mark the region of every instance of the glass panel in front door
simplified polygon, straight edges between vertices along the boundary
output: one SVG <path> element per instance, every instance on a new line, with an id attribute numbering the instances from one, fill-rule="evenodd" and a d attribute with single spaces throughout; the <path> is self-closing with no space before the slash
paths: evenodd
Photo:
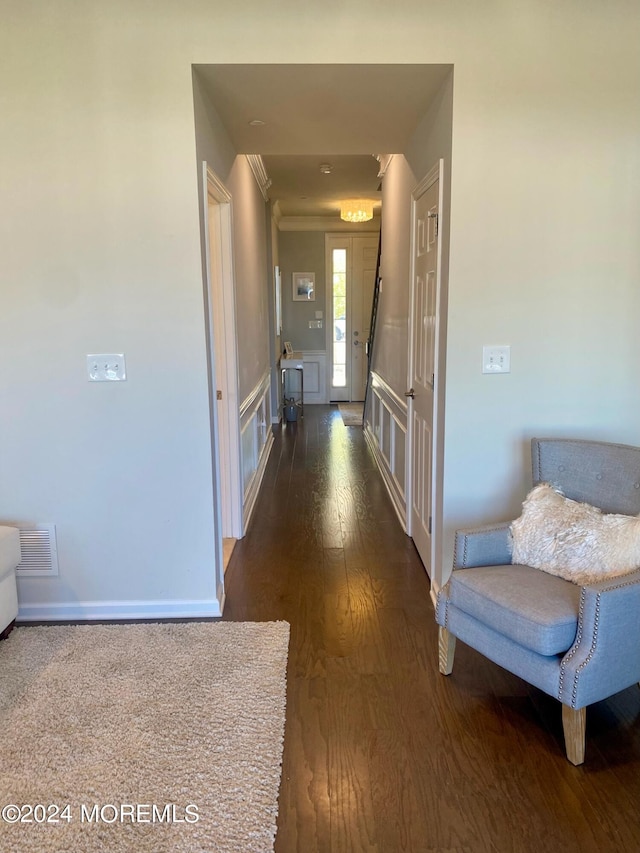
<path id="1" fill-rule="evenodd" d="M 332 326 L 332 387 L 345 387 L 347 383 L 347 363 L 346 341 L 347 321 L 346 315 L 347 301 L 346 297 L 347 253 L 346 248 L 332 249 L 332 316 L 331 320 Z"/>

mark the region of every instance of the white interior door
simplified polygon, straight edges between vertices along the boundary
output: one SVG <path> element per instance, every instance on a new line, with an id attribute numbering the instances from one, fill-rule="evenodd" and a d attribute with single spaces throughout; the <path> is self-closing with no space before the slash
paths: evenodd
<path id="1" fill-rule="evenodd" d="M 327 235 L 326 246 L 327 281 L 327 347 L 328 351 L 330 399 L 334 401 L 364 401 L 368 367 L 366 349 L 369 333 L 379 238 L 375 235 Z"/>
<path id="2" fill-rule="evenodd" d="M 435 169 L 414 193 L 413 203 L 411 326 L 409 370 L 409 420 L 410 426 L 409 483 L 408 497 L 410 504 L 407 515 L 410 519 L 410 533 L 428 573 L 432 574 L 432 529 L 434 485 L 433 468 L 435 433 L 435 394 L 438 322 L 440 245 L 439 233 L 440 191 L 439 169 Z"/>

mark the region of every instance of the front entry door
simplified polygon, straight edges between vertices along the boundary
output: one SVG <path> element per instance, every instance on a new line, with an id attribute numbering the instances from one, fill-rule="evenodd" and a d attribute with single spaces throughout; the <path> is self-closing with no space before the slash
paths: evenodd
<path id="1" fill-rule="evenodd" d="M 348 236 L 327 235 L 328 347 L 330 367 L 330 399 L 334 401 L 364 401 L 368 368 L 367 345 L 371 315 L 379 239 L 377 235 Z"/>
<path id="2" fill-rule="evenodd" d="M 409 415 L 411 425 L 410 480 L 410 532 L 422 560 L 431 576 L 433 570 L 432 549 L 434 427 L 434 416 L 439 290 L 439 242 L 438 235 L 439 211 L 439 170 L 432 174 L 433 181 L 427 178 L 414 194 L 413 208 L 411 324 L 410 363 Z"/>

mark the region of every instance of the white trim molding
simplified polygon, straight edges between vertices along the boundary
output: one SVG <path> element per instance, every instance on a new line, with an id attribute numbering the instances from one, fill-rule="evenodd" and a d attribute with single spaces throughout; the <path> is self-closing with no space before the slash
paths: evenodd
<path id="1" fill-rule="evenodd" d="M 422 195 L 437 181 L 442 178 L 443 161 L 439 160 L 412 191 L 412 198 L 417 200 Z"/>
<path id="2" fill-rule="evenodd" d="M 207 279 L 205 290 L 205 307 L 207 330 L 210 407 L 212 423 L 212 448 L 214 460 L 214 488 L 216 507 L 216 525 L 218 530 L 217 556 L 222 566 L 222 536 L 241 538 L 244 534 L 242 523 L 241 469 L 238 412 L 238 365 L 235 307 L 235 288 L 234 255 L 231 193 L 207 163 L 203 161 L 206 198 L 203 213 L 205 236 Z"/>
<path id="3" fill-rule="evenodd" d="M 207 191 L 214 201 L 219 204 L 229 203 L 233 200 L 231 194 L 227 188 L 218 176 L 204 160 L 203 162 Z"/>
<path id="4" fill-rule="evenodd" d="M 219 598 L 204 600 L 85 601 L 33 604 L 20 606 L 17 619 L 22 622 L 43 621 L 88 621 L 121 619 L 125 620 L 221 617 L 224 601 L 224 594 L 219 589 Z"/>
<path id="5" fill-rule="evenodd" d="M 264 391 L 265 385 L 270 382 L 270 372 L 267 371 L 239 406 L 239 412 L 241 420 L 245 417 L 246 414 L 262 396 Z"/>
<path id="6" fill-rule="evenodd" d="M 388 168 L 395 154 L 379 154 L 377 155 L 373 155 L 379 163 L 380 167 L 378 172 L 377 177 L 381 178 L 385 175 Z"/>
<path id="7" fill-rule="evenodd" d="M 327 389 L 327 352 L 324 350 L 316 350 L 312 351 L 303 351 L 304 377 L 304 404 L 324 404 L 329 403 Z"/>
<path id="8" fill-rule="evenodd" d="M 313 231 L 326 232 L 348 232 L 362 234 L 379 232 L 381 225 L 380 212 L 376 211 L 373 219 L 363 223 L 351 223 L 343 221 L 337 216 L 281 216 L 277 221 L 278 231 L 294 231 L 309 232 Z"/>
<path id="9" fill-rule="evenodd" d="M 271 210 L 272 217 L 277 229 L 279 229 L 279 224 L 282 219 L 282 215 L 279 200 L 272 201 Z"/>
<path id="10" fill-rule="evenodd" d="M 408 408 L 407 403 L 407 398 L 400 395 L 376 372 L 372 371 L 372 380 L 374 386 L 379 388 L 382 394 L 389 398 L 399 409 L 405 413 L 405 420 Z"/>
<path id="11" fill-rule="evenodd" d="M 271 427 L 271 374 L 268 370 L 240 406 L 240 440 L 242 464 L 243 490 L 243 526 L 246 531 L 253 512 L 274 439 Z"/>
<path id="12" fill-rule="evenodd" d="M 370 389 L 371 393 L 366 415 L 364 433 L 375 459 L 396 512 L 405 532 L 407 528 L 406 520 L 406 449 L 408 409 L 406 400 L 398 395 L 381 376 L 372 370 Z"/>
<path id="13" fill-rule="evenodd" d="M 245 156 L 253 173 L 261 193 L 265 201 L 269 200 L 268 190 L 272 184 L 272 180 L 269 178 L 262 156 L 258 154 L 246 154 Z"/>

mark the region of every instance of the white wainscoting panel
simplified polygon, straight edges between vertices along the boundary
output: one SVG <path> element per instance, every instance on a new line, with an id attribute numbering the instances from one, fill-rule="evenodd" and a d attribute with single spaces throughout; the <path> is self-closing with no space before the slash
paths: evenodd
<path id="1" fill-rule="evenodd" d="M 243 529 L 246 531 L 257 497 L 270 451 L 274 440 L 271 429 L 270 384 L 270 374 L 267 372 L 261 381 L 246 399 L 240 408 L 241 445 L 243 484 Z"/>
<path id="2" fill-rule="evenodd" d="M 303 351 L 304 373 L 304 404 L 325 404 L 329 402 L 327 396 L 327 352 L 323 350 L 321 351 Z"/>
<path id="3" fill-rule="evenodd" d="M 407 405 L 405 400 L 397 395 L 381 377 L 372 371 L 370 390 L 371 394 L 365 421 L 365 436 L 374 454 L 378 466 L 401 523 L 406 531 L 406 496 L 405 483 L 406 465 Z"/>

